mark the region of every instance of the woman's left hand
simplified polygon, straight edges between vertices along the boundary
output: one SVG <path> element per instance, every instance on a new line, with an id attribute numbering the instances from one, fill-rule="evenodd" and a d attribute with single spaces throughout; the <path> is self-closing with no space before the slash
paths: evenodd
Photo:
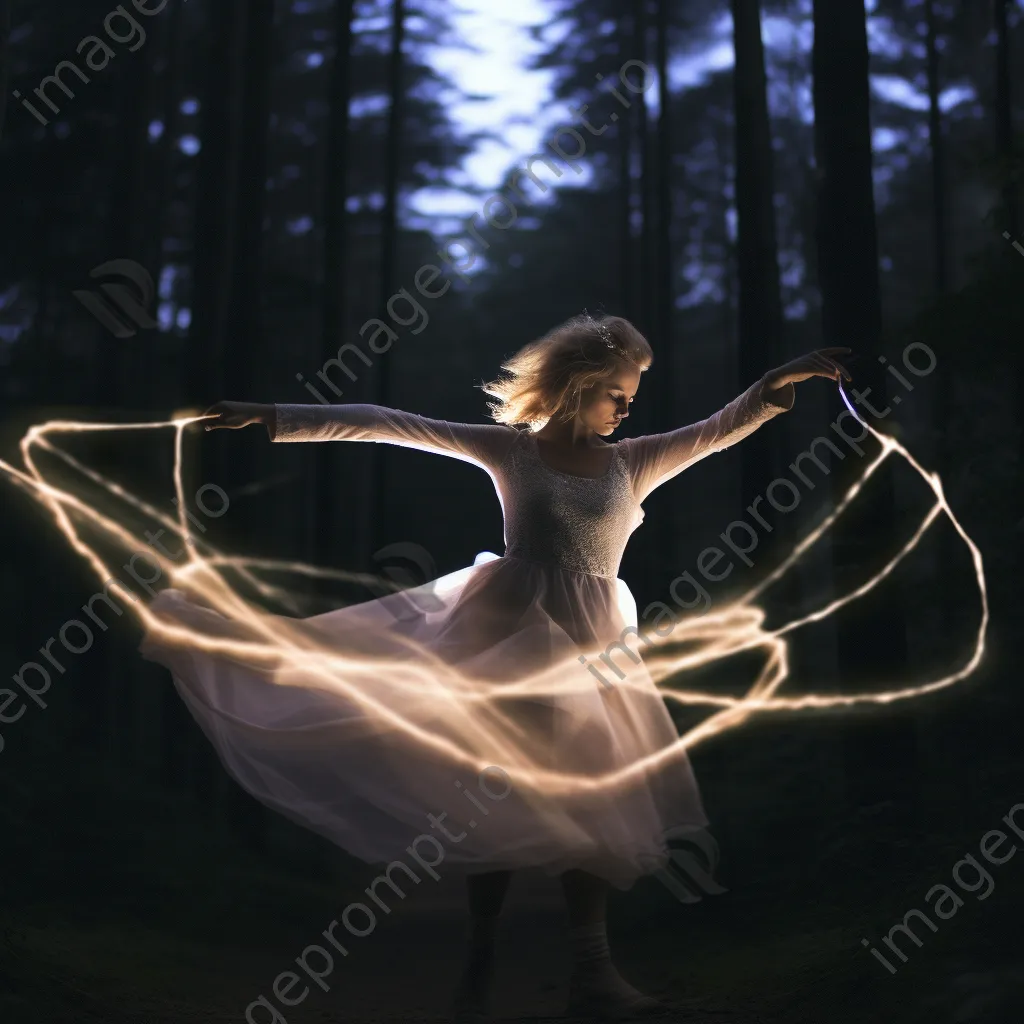
<path id="1" fill-rule="evenodd" d="M 788 384 L 801 382 L 812 377 L 825 377 L 839 381 L 843 378 L 852 382 L 852 376 L 834 356 L 851 353 L 851 349 L 844 347 L 834 347 L 814 351 L 789 362 L 765 375 L 764 379 L 769 389 L 777 390 Z"/>

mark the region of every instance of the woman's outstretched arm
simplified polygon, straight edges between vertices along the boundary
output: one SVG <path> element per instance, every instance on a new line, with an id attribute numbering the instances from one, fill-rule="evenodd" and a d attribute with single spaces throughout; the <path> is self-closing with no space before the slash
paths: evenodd
<path id="1" fill-rule="evenodd" d="M 271 441 L 286 442 L 346 440 L 388 443 L 449 456 L 489 469 L 497 466 L 508 452 L 516 435 L 514 428 L 493 424 L 473 424 L 448 422 L 386 407 L 366 404 L 325 405 L 261 404 L 222 402 L 208 409 L 206 429 L 236 429 L 258 423 L 266 425 Z"/>
<path id="2" fill-rule="evenodd" d="M 636 498 L 641 502 L 656 488 L 706 456 L 734 445 L 773 417 L 792 408 L 795 400 L 794 383 L 816 376 L 850 380 L 850 375 L 833 356 L 851 351 L 845 348 L 830 348 L 811 353 L 766 374 L 746 391 L 712 416 L 670 432 L 623 440 Z"/>

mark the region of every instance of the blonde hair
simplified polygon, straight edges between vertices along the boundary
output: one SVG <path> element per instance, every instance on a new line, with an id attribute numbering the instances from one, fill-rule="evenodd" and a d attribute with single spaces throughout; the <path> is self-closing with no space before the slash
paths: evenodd
<path id="1" fill-rule="evenodd" d="M 503 376 L 480 387 L 497 401 L 488 403 L 491 416 L 496 422 L 515 426 L 526 425 L 537 430 L 557 414 L 558 420 L 571 420 L 579 411 L 583 392 L 597 381 L 613 373 L 621 359 L 644 371 L 651 365 L 654 357 L 649 343 L 639 330 L 626 319 L 614 316 L 595 317 L 585 313 L 572 318 L 521 349 L 502 364 Z"/>

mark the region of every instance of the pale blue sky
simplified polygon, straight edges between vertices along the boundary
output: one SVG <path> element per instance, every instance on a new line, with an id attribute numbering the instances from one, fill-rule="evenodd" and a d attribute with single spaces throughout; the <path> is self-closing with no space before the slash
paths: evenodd
<path id="1" fill-rule="evenodd" d="M 551 72 L 528 70 L 529 62 L 545 45 L 530 38 L 530 27 L 551 22 L 547 0 L 518 0 L 515 5 L 500 6 L 493 0 L 457 0 L 459 8 L 452 16 L 453 31 L 468 47 L 434 49 L 427 59 L 449 77 L 459 92 L 485 98 L 454 101 L 448 109 L 456 121 L 468 130 L 488 130 L 496 137 L 479 145 L 453 176 L 454 188 L 424 190 L 412 198 L 413 209 L 424 216 L 410 218 L 444 236 L 461 232 L 463 219 L 480 212 L 486 196 L 501 185 L 510 168 L 543 149 L 556 125 L 574 120 L 566 106 L 551 100 Z M 675 55 L 669 70 L 671 88 L 675 91 L 702 86 L 711 75 L 732 68 L 734 61 L 732 17 L 724 3 L 721 14 L 705 33 L 694 39 L 691 51 Z M 766 17 L 762 26 L 769 57 L 800 57 L 808 69 L 813 42 L 812 0 L 798 0 L 792 17 Z M 926 122 L 922 119 L 919 132 L 910 132 L 883 124 L 874 125 L 875 153 L 890 155 L 876 164 L 876 180 L 882 201 L 896 166 L 905 166 L 907 154 L 927 148 Z M 871 84 L 875 95 L 889 104 L 925 114 L 929 98 L 916 83 L 891 75 L 872 75 Z M 808 125 L 813 121 L 813 101 L 809 80 L 792 89 L 786 82 L 772 82 L 770 100 L 775 113 L 795 111 Z M 888 19 L 876 15 L 877 0 L 867 0 L 869 41 L 874 55 L 899 56 L 907 44 L 897 38 Z M 940 98 L 945 111 L 977 100 L 972 89 L 951 84 Z M 700 259 L 690 260 L 699 278 L 693 293 L 680 299 L 685 305 L 701 299 L 701 282 L 714 291 L 719 285 L 706 281 Z M 562 188 L 585 185 L 590 175 L 585 172 L 549 182 Z M 549 25 L 545 34 L 548 44 L 562 27 Z M 801 317 L 805 311 L 787 308 L 788 316 Z M 797 257 L 794 274 L 802 276 L 802 261 Z M 923 44 L 915 42 L 920 52 L 923 79 L 924 61 Z M 554 190 L 546 199 L 554 202 Z"/>
<path id="2" fill-rule="evenodd" d="M 527 70 L 530 58 L 543 48 L 529 37 L 529 26 L 545 24 L 551 19 L 546 0 L 517 0 L 516 4 L 500 5 L 493 0 L 459 0 L 451 21 L 454 30 L 473 50 L 436 47 L 429 58 L 464 94 L 485 95 L 488 99 L 456 101 L 449 110 L 466 129 L 489 129 L 499 138 L 479 144 L 454 177 L 458 189 L 424 191 L 415 196 L 414 208 L 432 216 L 464 216 L 479 210 L 482 195 L 500 184 L 509 167 L 541 149 L 556 124 L 572 119 L 566 107 L 550 99 L 551 72 Z M 670 69 L 671 86 L 676 90 L 700 85 L 709 75 L 733 66 L 732 17 L 725 9 L 709 34 L 692 53 L 677 56 Z M 780 17 L 765 18 L 764 33 L 769 50 L 809 54 L 812 43 L 811 0 L 802 0 L 803 23 Z M 927 96 L 904 79 L 875 75 L 871 83 L 877 95 L 890 103 L 919 111 L 927 110 Z M 898 47 L 885 18 L 871 17 L 869 27 L 873 52 L 890 52 Z M 907 141 L 898 133 L 880 125 L 875 134 L 879 152 Z M 954 86 L 942 95 L 946 111 L 973 98 L 971 91 Z M 809 122 L 812 116 L 810 91 L 806 90 L 797 100 L 801 115 Z M 559 183 L 586 184 L 586 175 Z M 866 0 L 869 12 L 874 11 L 878 0 Z"/>
<path id="3" fill-rule="evenodd" d="M 544 126 L 568 113 L 550 100 L 551 72 L 526 70 L 527 63 L 544 48 L 530 38 L 528 27 L 544 23 L 548 16 L 545 0 L 518 0 L 510 5 L 496 4 L 494 0 L 457 0 L 458 13 L 451 18 L 454 30 L 472 50 L 435 48 L 430 58 L 438 70 L 448 75 L 461 93 L 490 96 L 486 101 L 463 101 L 453 104 L 449 111 L 465 128 L 495 130 L 503 141 L 483 144 L 464 164 L 467 186 L 497 183 L 501 169 L 519 154 L 527 155 L 535 150 Z"/>

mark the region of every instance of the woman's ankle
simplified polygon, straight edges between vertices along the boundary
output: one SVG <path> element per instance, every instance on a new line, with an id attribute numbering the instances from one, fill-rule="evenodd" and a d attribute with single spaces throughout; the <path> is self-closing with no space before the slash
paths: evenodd
<path id="1" fill-rule="evenodd" d="M 604 964 L 610 964 L 610 951 L 607 934 L 606 923 L 602 920 L 572 926 L 570 932 L 574 970 L 581 971 L 593 970 Z"/>

